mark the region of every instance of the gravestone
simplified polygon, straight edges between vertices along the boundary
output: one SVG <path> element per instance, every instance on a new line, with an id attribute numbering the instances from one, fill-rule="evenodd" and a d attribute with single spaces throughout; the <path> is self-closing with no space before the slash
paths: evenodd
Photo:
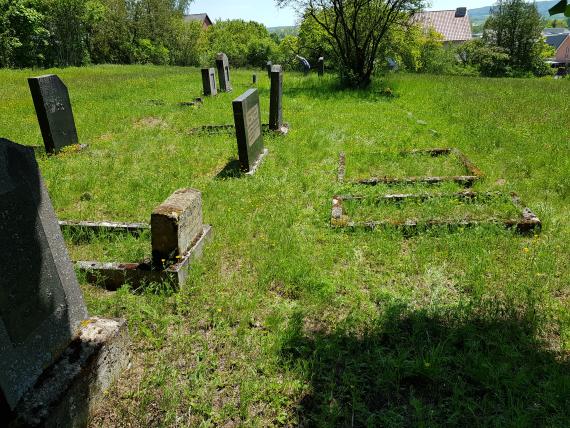
<path id="1" fill-rule="evenodd" d="M 324 57 L 319 57 L 318 59 L 317 68 L 318 74 L 319 76 L 323 76 L 324 74 Z"/>
<path id="2" fill-rule="evenodd" d="M 233 107 L 235 126 L 240 164 L 242 170 L 250 173 L 254 172 L 259 162 L 266 152 L 264 148 L 261 124 L 261 120 L 259 100 L 259 94 L 257 89 L 250 89 L 233 101 Z"/>
<path id="3" fill-rule="evenodd" d="M 269 127 L 271 130 L 278 131 L 283 127 L 282 113 L 283 78 L 283 70 L 281 65 L 273 65 L 271 72 L 270 104 Z"/>
<path id="4" fill-rule="evenodd" d="M 267 61 L 266 65 L 266 69 L 268 74 L 268 77 L 271 78 L 271 69 L 273 65 L 272 61 Z"/>
<path id="5" fill-rule="evenodd" d="M 254 74 L 252 76 L 252 84 L 255 85 L 257 84 L 257 76 L 258 75 Z"/>
<path id="6" fill-rule="evenodd" d="M 219 87 L 220 91 L 227 92 L 231 92 L 232 88 L 230 78 L 230 74 L 229 61 L 227 55 L 224 53 L 218 53 L 216 61 L 216 64 L 219 77 Z"/>
<path id="7" fill-rule="evenodd" d="M 215 77 L 215 68 L 205 68 L 201 70 L 203 87 L 203 91 L 205 96 L 213 96 L 217 95 L 217 91 Z"/>
<path id="8" fill-rule="evenodd" d="M 32 148 L 22 146 L 0 138 L 0 252 L 2 259 L 0 266 L 0 397 L 13 410 L 24 393 L 35 383 L 45 368 L 55 362 L 79 332 L 80 325 L 88 316 L 72 265 L 69 258 L 54 210 L 40 174 Z"/>
<path id="9" fill-rule="evenodd" d="M 61 151 L 64 147 L 78 144 L 78 138 L 68 91 L 65 85 L 57 75 L 45 75 L 44 76 L 29 78 L 28 81 L 43 139 L 45 147 L 47 153 L 56 154 Z"/>

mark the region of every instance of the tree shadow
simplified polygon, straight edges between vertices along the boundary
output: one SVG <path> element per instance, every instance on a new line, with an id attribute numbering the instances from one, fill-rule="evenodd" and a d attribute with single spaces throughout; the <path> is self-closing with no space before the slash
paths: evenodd
<path id="1" fill-rule="evenodd" d="M 297 415 L 299 426 L 386 426 L 390 427 L 441 426 L 570 426 L 570 363 L 546 348 L 538 338 L 534 324 L 520 316 L 483 317 L 478 313 L 458 315 L 432 314 L 422 311 L 408 311 L 402 306 L 395 305 L 386 310 L 383 316 L 370 327 L 363 329 L 343 327 L 331 332 L 311 332 L 301 314 L 296 316 L 287 332 L 281 355 L 284 366 L 300 373 L 310 385 L 309 393 L 298 403 Z"/>
<path id="2" fill-rule="evenodd" d="M 215 178 L 217 180 L 233 179 L 242 177 L 244 175 L 241 170 L 241 166 L 239 160 L 235 159 L 228 160 L 228 162 L 220 172 L 219 171 Z"/>

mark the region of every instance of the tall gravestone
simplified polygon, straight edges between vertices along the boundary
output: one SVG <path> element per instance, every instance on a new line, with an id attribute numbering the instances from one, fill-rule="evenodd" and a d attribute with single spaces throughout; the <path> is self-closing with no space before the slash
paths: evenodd
<path id="1" fill-rule="evenodd" d="M 29 78 L 28 81 L 40 127 L 45 147 L 47 153 L 56 154 L 66 146 L 78 144 L 78 138 L 68 91 L 65 85 L 57 75 L 46 75 L 44 76 Z"/>
<path id="2" fill-rule="evenodd" d="M 318 58 L 317 67 L 318 75 L 321 76 L 325 75 L 324 74 L 324 57 L 320 57 Z"/>
<path id="3" fill-rule="evenodd" d="M 33 385 L 45 368 L 56 360 L 76 336 L 82 323 L 88 316 L 81 292 L 63 240 L 56 216 L 39 171 L 32 148 L 22 146 L 0 138 L 0 252 L 1 256 L 0 271 L 0 395 L 12 410 L 29 387 Z"/>
<path id="4" fill-rule="evenodd" d="M 271 69 L 273 65 L 272 61 L 267 61 L 266 65 L 266 69 L 268 74 L 268 77 L 271 78 Z"/>
<path id="5" fill-rule="evenodd" d="M 219 87 L 220 91 L 227 92 L 231 92 L 232 90 L 231 82 L 230 77 L 230 70 L 228 56 L 224 53 L 218 53 L 216 63 L 219 79 Z"/>
<path id="6" fill-rule="evenodd" d="M 273 65 L 271 71 L 270 105 L 269 126 L 270 129 L 276 131 L 280 131 L 283 125 L 282 114 L 283 77 L 283 70 L 281 65 Z"/>
<path id="7" fill-rule="evenodd" d="M 242 170 L 250 173 L 254 172 L 258 163 L 267 151 L 264 148 L 261 124 L 261 120 L 258 89 L 250 89 L 233 101 L 233 107 L 235 126 L 240 164 Z"/>
<path id="8" fill-rule="evenodd" d="M 203 87 L 203 91 L 205 96 L 213 96 L 217 95 L 216 81 L 215 76 L 215 68 L 205 68 L 201 70 Z"/>

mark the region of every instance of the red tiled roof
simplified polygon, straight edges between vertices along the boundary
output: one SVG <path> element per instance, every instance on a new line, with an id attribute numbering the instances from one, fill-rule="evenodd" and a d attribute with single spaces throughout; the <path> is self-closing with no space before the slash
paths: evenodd
<path id="1" fill-rule="evenodd" d="M 440 11 L 426 11 L 418 13 L 414 17 L 414 21 L 419 22 L 426 30 L 432 28 L 437 32 L 443 35 L 443 41 L 466 41 L 472 39 L 471 28 L 470 22 L 466 13 L 464 17 L 455 17 L 456 13 L 456 10 L 444 10 Z"/>

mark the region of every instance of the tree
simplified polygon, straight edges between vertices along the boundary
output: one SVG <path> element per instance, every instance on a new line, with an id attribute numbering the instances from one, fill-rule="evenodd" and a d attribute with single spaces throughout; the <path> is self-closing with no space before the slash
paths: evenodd
<path id="1" fill-rule="evenodd" d="M 281 6 L 292 4 L 303 10 L 324 30 L 327 36 L 327 40 L 339 61 L 341 81 L 344 85 L 359 88 L 369 86 L 380 44 L 391 27 L 407 24 L 411 15 L 422 8 L 424 4 L 423 0 L 276 0 L 277 4 Z"/>
<path id="2" fill-rule="evenodd" d="M 544 58 L 547 48 L 542 36 L 542 31 L 544 23 L 534 3 L 528 3 L 523 0 L 499 0 L 491 9 L 491 14 L 486 23 L 484 29 L 483 41 L 489 46 L 504 51 L 509 57 L 508 65 L 513 74 L 522 74 L 530 72 L 536 75 L 542 75 L 547 73 L 547 68 L 544 62 Z"/>

